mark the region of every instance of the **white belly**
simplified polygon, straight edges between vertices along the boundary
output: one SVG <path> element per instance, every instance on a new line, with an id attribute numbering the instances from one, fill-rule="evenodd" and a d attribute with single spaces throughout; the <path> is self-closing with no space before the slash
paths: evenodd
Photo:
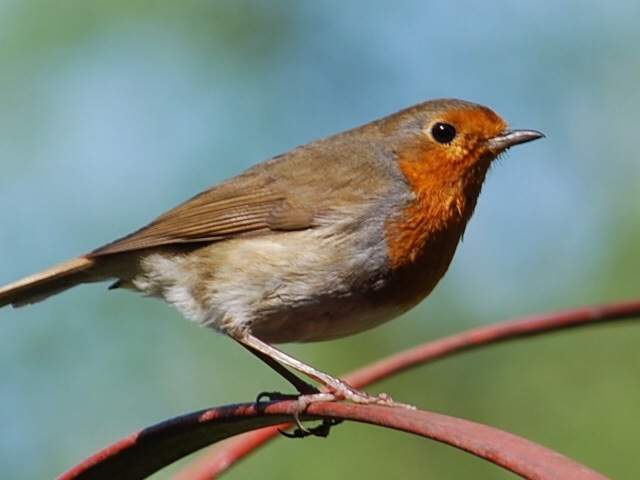
<path id="1" fill-rule="evenodd" d="M 386 244 L 376 241 L 354 246 L 324 228 L 213 243 L 183 255 L 159 252 L 151 254 L 142 261 L 141 273 L 131 281 L 135 288 L 150 295 L 162 297 L 175 306 L 189 319 L 223 332 L 234 329 L 249 328 L 252 333 L 265 341 L 275 343 L 313 341 L 337 338 L 371 328 L 398 315 L 402 310 L 380 303 L 376 297 L 385 286 Z"/>

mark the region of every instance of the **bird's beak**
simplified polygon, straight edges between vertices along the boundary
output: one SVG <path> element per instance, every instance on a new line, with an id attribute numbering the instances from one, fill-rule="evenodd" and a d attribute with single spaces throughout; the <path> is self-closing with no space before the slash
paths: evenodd
<path id="1" fill-rule="evenodd" d="M 489 147 L 493 152 L 498 153 L 516 145 L 532 141 L 546 136 L 542 133 L 534 130 L 506 130 L 499 135 L 488 140 Z"/>

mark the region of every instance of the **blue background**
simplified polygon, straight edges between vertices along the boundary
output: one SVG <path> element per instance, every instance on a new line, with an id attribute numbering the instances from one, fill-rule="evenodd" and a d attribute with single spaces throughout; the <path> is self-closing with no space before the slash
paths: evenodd
<path id="1" fill-rule="evenodd" d="M 529 314 L 638 297 L 640 282 L 640 87 L 640 3 L 634 1 L 436 2 L 401 0 L 395 2 L 277 1 L 100 2 L 23 0 L 0 2 L 0 284 L 86 252 L 133 230 L 197 192 L 264 159 L 311 140 L 364 123 L 429 98 L 456 97 L 487 104 L 515 127 L 545 131 L 547 139 L 516 148 L 494 167 L 449 274 L 426 302 L 396 321 L 355 337 L 321 344 L 285 346 L 287 351 L 335 375 L 421 342 L 481 324 Z M 0 471 L 4 479 L 50 478 L 127 433 L 184 412 L 254 398 L 257 391 L 287 388 L 281 380 L 227 339 L 182 320 L 177 312 L 158 302 L 92 284 L 29 308 L 0 310 Z M 629 323 L 569 332 L 488 349 L 421 368 L 371 388 L 424 408 L 485 422 L 537 441 L 615 478 L 634 478 L 639 471 L 640 326 Z M 322 478 L 348 470 L 357 478 L 514 478 L 496 468 L 455 450 L 409 436 L 358 425 L 344 425 L 328 441 L 278 442 L 244 462 L 226 478 Z"/>

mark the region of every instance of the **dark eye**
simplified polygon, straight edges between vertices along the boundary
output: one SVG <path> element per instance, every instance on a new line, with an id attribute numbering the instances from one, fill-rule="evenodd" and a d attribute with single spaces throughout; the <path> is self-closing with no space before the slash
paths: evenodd
<path id="1" fill-rule="evenodd" d="M 432 126 L 431 130 L 431 134 L 434 139 L 438 142 L 443 144 L 447 144 L 451 142 L 456 136 L 457 132 L 456 128 L 452 125 L 447 123 L 439 122 Z"/>

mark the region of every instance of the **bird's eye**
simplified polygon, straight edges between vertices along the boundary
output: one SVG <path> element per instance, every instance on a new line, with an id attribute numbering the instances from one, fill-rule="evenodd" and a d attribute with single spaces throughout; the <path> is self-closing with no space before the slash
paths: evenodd
<path id="1" fill-rule="evenodd" d="M 455 138 L 457 134 L 457 129 L 452 125 L 447 123 L 439 122 L 433 125 L 431 129 L 431 134 L 434 139 L 438 142 L 442 144 L 447 144 L 451 142 Z"/>

